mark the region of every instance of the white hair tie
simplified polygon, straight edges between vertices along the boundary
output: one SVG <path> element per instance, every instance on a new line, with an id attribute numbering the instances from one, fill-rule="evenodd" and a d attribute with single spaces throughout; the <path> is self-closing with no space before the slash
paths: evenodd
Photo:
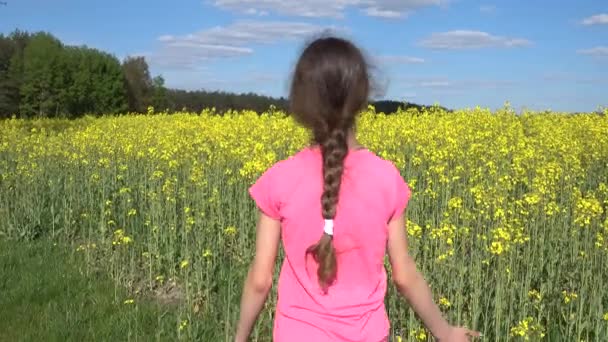
<path id="1" fill-rule="evenodd" d="M 325 219 L 324 222 L 324 232 L 329 235 L 332 236 L 333 236 L 334 232 L 333 233 L 334 224 L 334 220 L 332 219 Z"/>

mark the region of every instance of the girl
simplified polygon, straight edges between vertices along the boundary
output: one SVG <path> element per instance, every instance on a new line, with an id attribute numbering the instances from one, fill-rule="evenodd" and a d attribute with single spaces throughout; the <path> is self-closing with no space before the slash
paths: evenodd
<path id="1" fill-rule="evenodd" d="M 378 157 L 361 146 L 355 139 L 354 128 L 356 114 L 366 107 L 370 86 L 367 64 L 363 55 L 351 42 L 329 36 L 315 40 L 304 50 L 295 68 L 290 93 L 290 108 L 296 120 L 311 131 L 314 144 L 286 160 L 277 163 L 264 173 L 249 190 L 261 213 L 257 227 L 256 253 L 244 286 L 236 342 L 246 341 L 265 302 L 272 286 L 274 267 L 281 238 L 286 256 L 280 272 L 273 336 L 277 342 L 369 341 L 373 342 L 388 341 L 389 323 L 384 305 L 387 279 L 383 261 L 387 249 L 390 259 L 394 283 L 435 337 L 442 341 L 466 341 L 479 334 L 464 328 L 452 327 L 445 321 L 432 299 L 431 291 L 408 254 L 404 212 L 410 196 L 410 190 L 393 164 Z"/>

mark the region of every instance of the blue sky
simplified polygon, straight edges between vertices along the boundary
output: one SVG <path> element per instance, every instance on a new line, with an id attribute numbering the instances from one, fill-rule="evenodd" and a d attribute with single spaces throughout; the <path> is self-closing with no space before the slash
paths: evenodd
<path id="1" fill-rule="evenodd" d="M 539 0 L 480 1 L 462 0 L 230 0 L 131 1 L 117 0 L 93 1 L 70 0 L 3 0 L 8 4 L 0 6 L 0 32 L 8 33 L 17 28 L 30 31 L 44 30 L 52 33 L 68 44 L 84 44 L 110 52 L 121 58 L 130 55 L 145 55 L 154 74 L 163 74 L 169 87 L 260 93 L 275 96 L 285 96 L 291 69 L 305 41 L 316 33 L 329 29 L 361 46 L 376 67 L 376 79 L 382 90 L 378 97 L 427 104 L 439 103 L 452 108 L 481 107 L 498 108 L 508 100 L 514 108 L 547 109 L 570 111 L 591 111 L 608 104 L 608 2 L 604 0 L 557 1 Z"/>

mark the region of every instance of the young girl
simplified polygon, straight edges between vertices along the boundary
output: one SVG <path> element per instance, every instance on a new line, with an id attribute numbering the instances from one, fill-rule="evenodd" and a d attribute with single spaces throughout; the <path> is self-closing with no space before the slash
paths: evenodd
<path id="1" fill-rule="evenodd" d="M 388 280 L 383 263 L 387 249 L 392 269 L 392 278 L 400 293 L 405 297 L 433 335 L 441 341 L 467 341 L 479 333 L 448 325 L 433 301 L 431 291 L 408 254 L 404 212 L 410 196 L 410 190 L 393 164 L 378 157 L 361 146 L 355 139 L 354 128 L 356 114 L 366 107 L 370 88 L 368 69 L 364 56 L 353 44 L 342 39 L 330 37 L 314 40 L 303 52 L 296 66 L 290 93 L 291 112 L 299 123 L 311 130 L 314 144 L 286 160 L 277 163 L 264 173 L 249 190 L 261 213 L 257 227 L 256 253 L 244 286 L 236 342 L 246 341 L 265 302 L 272 286 L 274 267 L 281 238 L 286 253 L 278 283 L 278 301 L 275 314 L 273 338 L 277 342 L 369 341 L 374 342 L 389 341 L 389 324 L 384 304 Z"/>

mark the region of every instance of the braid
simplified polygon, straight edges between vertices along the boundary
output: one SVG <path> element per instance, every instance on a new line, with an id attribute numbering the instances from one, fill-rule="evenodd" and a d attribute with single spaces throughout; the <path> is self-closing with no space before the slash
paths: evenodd
<path id="1" fill-rule="evenodd" d="M 343 162 L 346 156 L 348 150 L 346 138 L 347 132 L 337 129 L 331 132 L 327 140 L 321 145 L 323 158 L 323 175 L 324 183 L 322 199 L 322 203 L 323 215 L 325 219 L 332 219 L 335 217 L 338 198 L 343 170 Z"/>
<path id="2" fill-rule="evenodd" d="M 347 139 L 347 130 L 340 127 L 330 131 L 326 138 L 320 141 L 323 161 L 323 191 L 321 199 L 322 209 L 322 214 L 325 219 L 334 219 L 336 214 L 344 165 L 344 160 L 348 152 Z M 307 253 L 312 254 L 314 258 L 319 264 L 317 272 L 319 283 L 322 289 L 326 291 L 331 284 L 335 280 L 337 272 L 337 263 L 335 250 L 333 244 L 333 237 L 325 232 L 320 240 L 314 245 L 308 248 Z"/>

